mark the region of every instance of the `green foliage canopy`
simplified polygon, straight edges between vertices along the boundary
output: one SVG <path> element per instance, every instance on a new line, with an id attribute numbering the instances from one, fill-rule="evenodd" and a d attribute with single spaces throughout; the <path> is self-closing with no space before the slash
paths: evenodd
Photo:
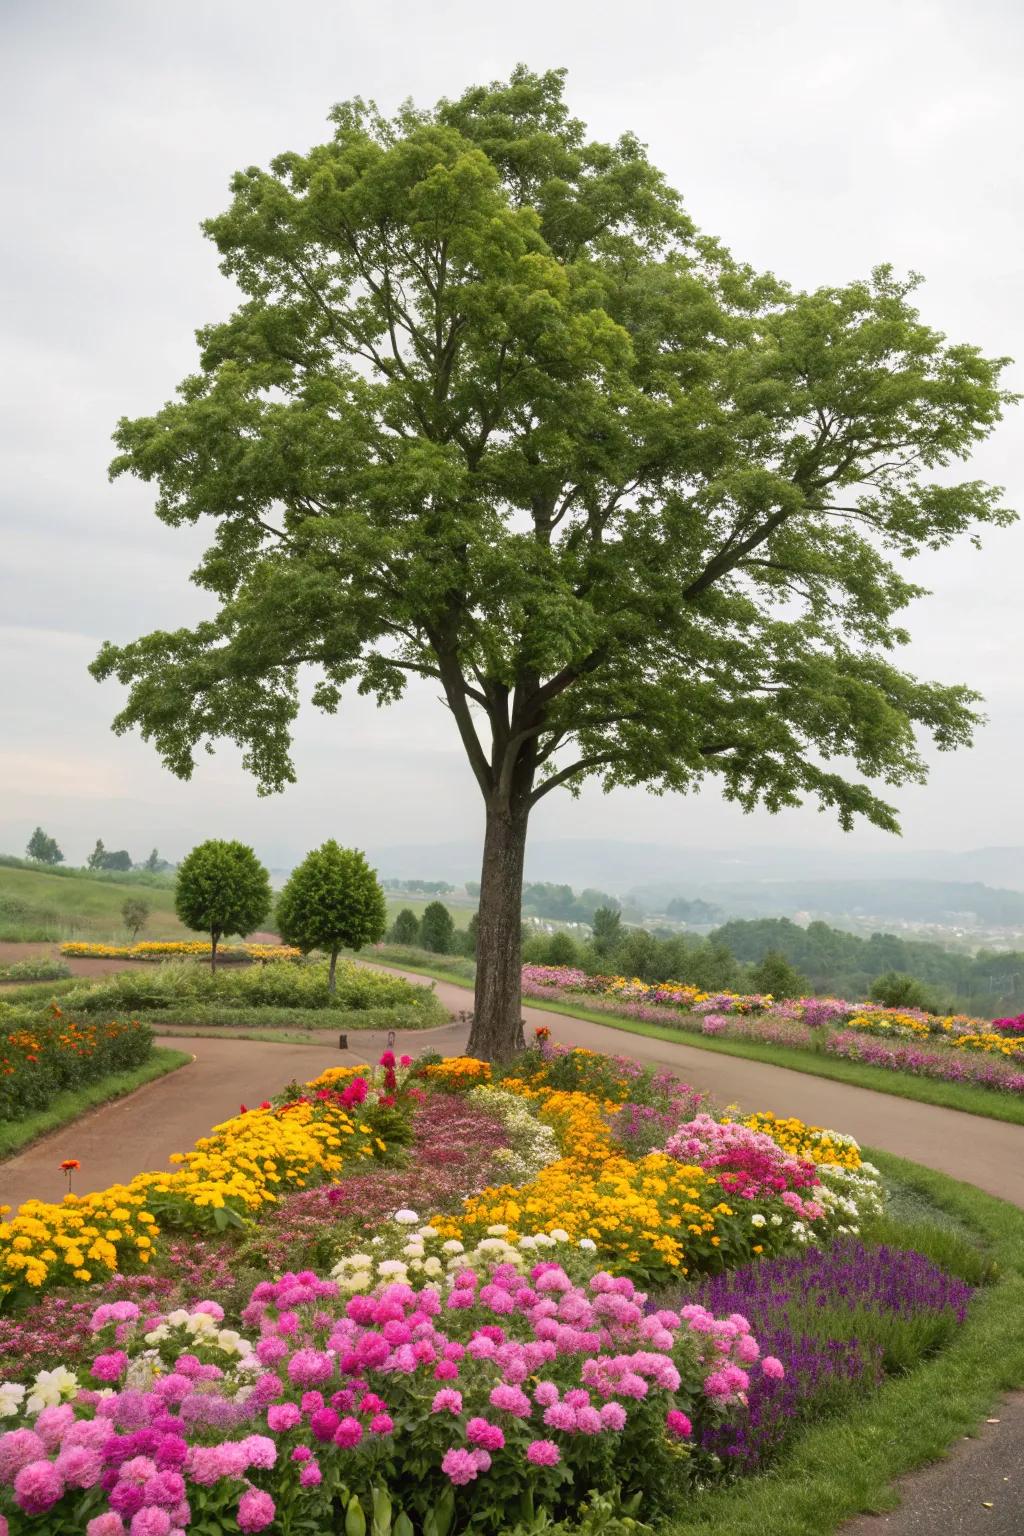
<path id="1" fill-rule="evenodd" d="M 448 908 L 440 902 L 435 901 L 427 904 L 420 921 L 420 942 L 423 948 L 436 953 L 452 953 L 455 948 L 455 930 L 454 921 Z"/>
<path id="2" fill-rule="evenodd" d="M 269 876 L 251 848 L 239 842 L 211 839 L 193 848 L 179 866 L 175 891 L 175 907 L 178 917 L 187 927 L 210 934 L 215 958 L 217 945 L 223 936 L 247 934 L 257 929 L 270 910 L 272 899 Z"/>
<path id="3" fill-rule="evenodd" d="M 26 852 L 28 858 L 36 862 L 52 865 L 63 863 L 64 856 L 56 840 L 45 833 L 41 827 L 37 826 L 34 830 L 27 845 Z"/>
<path id="4" fill-rule="evenodd" d="M 923 776 L 916 725 L 944 749 L 966 742 L 977 714 L 968 688 L 917 682 L 886 658 L 907 636 L 897 616 L 918 593 L 891 561 L 1010 517 L 993 488 L 944 473 L 993 428 L 1005 399 L 995 361 L 930 329 L 913 306 L 915 282 L 880 266 L 869 279 L 803 293 L 737 263 L 695 228 L 635 137 L 592 143 L 562 102 L 563 73 L 517 70 L 510 81 L 387 120 L 358 100 L 335 108 L 329 142 L 235 175 L 231 207 L 205 226 L 245 299 L 231 319 L 202 330 L 200 368 L 156 415 L 120 423 L 113 469 L 158 484 L 157 513 L 172 526 L 212 516 L 218 532 L 195 577 L 222 605 L 211 621 L 102 650 L 93 671 L 130 685 L 116 728 L 141 727 L 176 773 L 189 775 L 197 743 L 231 736 L 265 791 L 293 780 L 288 741 L 304 663 L 320 669 L 313 702 L 333 712 L 347 683 L 390 703 L 412 673 L 439 681 L 484 794 L 521 810 L 561 783 L 577 788 L 585 777 L 685 791 L 714 770 L 730 799 L 777 809 L 812 795 L 849 825 L 857 815 L 892 829 L 896 813 L 867 786 L 828 764 L 835 757 L 890 785 Z"/>
<path id="5" fill-rule="evenodd" d="M 306 953 L 317 948 L 331 956 L 330 978 L 333 987 L 335 962 L 340 948 L 357 950 L 384 937 L 387 920 L 385 898 L 376 874 L 359 850 L 343 848 L 333 838 L 311 851 L 290 876 L 277 900 L 276 919 L 281 938 Z"/>

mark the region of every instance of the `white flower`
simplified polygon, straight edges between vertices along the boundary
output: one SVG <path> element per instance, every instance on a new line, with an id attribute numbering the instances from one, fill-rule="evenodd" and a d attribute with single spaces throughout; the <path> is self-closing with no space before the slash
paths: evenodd
<path id="1" fill-rule="evenodd" d="M 555 1237 L 546 1233 L 539 1233 L 536 1238 L 538 1245 L 545 1247 L 551 1247 L 556 1246 L 557 1241 Z"/>
<path id="2" fill-rule="evenodd" d="M 377 1266 L 379 1274 L 383 1276 L 394 1276 L 404 1278 L 407 1272 L 407 1265 L 401 1260 L 394 1259 L 381 1261 Z"/>
<path id="3" fill-rule="evenodd" d="M 597 1246 L 595 1241 L 589 1238 L 584 1238 L 579 1240 L 578 1246 L 585 1251 L 590 1252 L 596 1252 Z"/>
<path id="4" fill-rule="evenodd" d="M 424 1255 L 425 1251 L 424 1246 L 421 1242 L 411 1241 L 403 1246 L 402 1253 L 409 1258 L 416 1259 L 421 1259 Z"/>
<path id="5" fill-rule="evenodd" d="M 488 1226 L 486 1230 L 487 1234 L 492 1237 L 504 1237 L 509 1232 L 509 1228 L 506 1224 L 496 1223 Z"/>
<path id="6" fill-rule="evenodd" d="M 431 1256 L 424 1261 L 423 1266 L 424 1273 L 430 1276 L 436 1276 L 442 1273 L 442 1268 L 441 1261 L 435 1256 Z"/>
<path id="7" fill-rule="evenodd" d="M 236 1330 L 224 1329 L 218 1332 L 217 1341 L 218 1347 L 225 1352 L 241 1354 L 247 1352 L 251 1347 L 246 1340 L 244 1346 L 240 1335 Z"/>
<path id="8" fill-rule="evenodd" d="M 754 1213 L 751 1218 L 751 1222 L 756 1228 L 760 1228 L 766 1226 L 766 1217 L 760 1213 Z"/>
<path id="9" fill-rule="evenodd" d="M 154 1329 L 144 1335 L 144 1342 L 153 1345 L 160 1343 L 168 1337 L 170 1331 L 166 1325 L 161 1324 Z"/>
<path id="10" fill-rule="evenodd" d="M 398 1223 L 404 1225 L 414 1225 L 420 1223 L 420 1216 L 413 1210 L 406 1208 L 396 1212 L 393 1219 Z"/>
<path id="11" fill-rule="evenodd" d="M 437 1229 L 429 1225 L 422 1226 L 416 1235 L 420 1238 L 424 1240 L 437 1237 L 438 1233 Z"/>
<path id="12" fill-rule="evenodd" d="M 25 1396 L 26 1388 L 22 1384 L 11 1382 L 3 1382 L 0 1386 L 0 1418 L 12 1417 L 17 1411 Z"/>
<path id="13" fill-rule="evenodd" d="M 190 1315 L 186 1315 L 185 1327 L 187 1332 L 194 1336 L 199 1334 L 216 1332 L 217 1328 L 216 1320 L 207 1313 L 197 1313 Z M 174 1321 L 174 1313 L 168 1319 L 169 1323 Z"/>
<path id="14" fill-rule="evenodd" d="M 783 1223 L 783 1218 L 777 1214 L 771 1216 L 771 1225 L 774 1227 L 780 1227 Z"/>
<path id="15" fill-rule="evenodd" d="M 529 1235 L 525 1235 L 519 1239 L 519 1247 L 524 1250 L 529 1251 L 535 1250 L 538 1245 L 536 1237 Z"/>
<path id="16" fill-rule="evenodd" d="M 550 1236 L 556 1242 L 565 1242 L 569 1241 L 569 1235 L 563 1228 L 552 1229 Z"/>
<path id="17" fill-rule="evenodd" d="M 454 1239 L 449 1239 L 442 1246 L 442 1251 L 451 1254 L 458 1254 L 464 1252 L 464 1246 L 461 1241 Z"/>
<path id="18" fill-rule="evenodd" d="M 37 1373 L 33 1385 L 33 1390 L 25 1405 L 27 1413 L 38 1414 L 44 1407 L 58 1404 L 63 1400 L 72 1396 L 79 1388 L 78 1378 L 64 1367 L 60 1366 L 51 1371 L 43 1370 Z"/>
<path id="19" fill-rule="evenodd" d="M 346 1280 L 341 1283 L 346 1291 L 353 1293 L 369 1291 L 374 1283 L 372 1273 L 367 1270 L 360 1270 L 352 1275 Z"/>

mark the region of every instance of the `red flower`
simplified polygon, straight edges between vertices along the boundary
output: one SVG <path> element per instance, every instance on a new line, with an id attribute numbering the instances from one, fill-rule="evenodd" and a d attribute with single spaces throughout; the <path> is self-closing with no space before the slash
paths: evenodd
<path id="1" fill-rule="evenodd" d="M 244 1115 L 248 1112 L 247 1106 L 243 1102 L 240 1106 L 240 1113 Z"/>
<path id="2" fill-rule="evenodd" d="M 61 1171 L 67 1172 L 79 1169 L 81 1165 L 79 1160 L 73 1158 L 64 1160 L 59 1164 Z"/>

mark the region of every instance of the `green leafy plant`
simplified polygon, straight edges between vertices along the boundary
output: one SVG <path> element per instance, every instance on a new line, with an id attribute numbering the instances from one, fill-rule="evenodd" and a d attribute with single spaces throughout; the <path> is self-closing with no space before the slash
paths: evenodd
<path id="1" fill-rule="evenodd" d="M 318 849 L 313 850 L 291 874 L 277 902 L 276 917 L 281 939 L 307 953 L 315 948 L 329 955 L 328 991 L 335 992 L 337 959 L 340 949 L 356 950 L 383 938 L 387 919 L 385 899 L 376 874 L 360 851 L 342 848 L 333 840 L 328 840 Z"/>
<path id="2" fill-rule="evenodd" d="M 209 933 L 212 947 L 211 971 L 216 972 L 216 952 L 220 938 L 236 934 L 243 936 L 255 930 L 268 914 L 272 900 L 269 876 L 251 848 L 237 841 L 210 840 L 194 847 L 179 866 L 175 895 L 175 909 L 180 919 L 188 928 Z"/>

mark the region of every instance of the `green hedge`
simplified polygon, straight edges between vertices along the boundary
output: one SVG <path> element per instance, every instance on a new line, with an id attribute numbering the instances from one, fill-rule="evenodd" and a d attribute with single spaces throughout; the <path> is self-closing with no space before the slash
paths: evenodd
<path id="1" fill-rule="evenodd" d="M 73 1013 L 148 1013 L 197 1008 L 202 1005 L 231 1010 L 262 1008 L 324 1010 L 334 1013 L 398 1007 L 430 1009 L 431 989 L 413 984 L 400 977 L 381 974 L 349 964 L 339 964 L 335 994 L 329 993 L 327 963 L 299 964 L 267 963 L 210 974 L 208 967 L 185 959 L 116 974 L 102 981 L 84 983 L 63 993 L 61 1004 Z"/>

